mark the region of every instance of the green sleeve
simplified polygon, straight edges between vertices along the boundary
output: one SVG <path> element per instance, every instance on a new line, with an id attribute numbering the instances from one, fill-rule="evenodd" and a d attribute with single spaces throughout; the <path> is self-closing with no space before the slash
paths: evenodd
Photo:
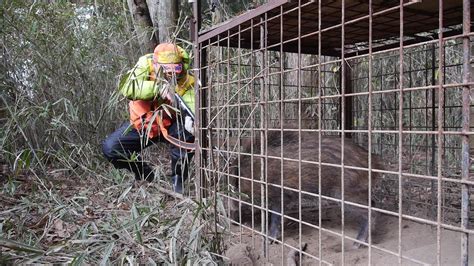
<path id="1" fill-rule="evenodd" d="M 120 92 L 126 97 L 131 100 L 151 100 L 155 99 L 158 94 L 158 87 L 156 81 L 149 80 L 150 71 L 148 63 L 146 56 L 141 56 L 134 68 L 127 73 L 127 74 L 123 76 L 120 82 L 119 87 Z"/>
<path id="2" fill-rule="evenodd" d="M 183 101 L 190 110 L 195 114 L 195 96 L 194 89 L 192 88 L 188 90 L 187 90 L 183 96 L 182 97 Z"/>

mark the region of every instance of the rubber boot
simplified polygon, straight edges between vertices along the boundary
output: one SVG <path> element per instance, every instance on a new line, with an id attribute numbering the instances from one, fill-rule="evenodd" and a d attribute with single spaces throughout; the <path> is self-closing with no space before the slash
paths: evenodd
<path id="1" fill-rule="evenodd" d="M 152 182 L 154 179 L 154 172 L 152 167 L 151 167 L 147 164 L 142 163 L 138 163 L 134 165 L 133 165 L 131 170 L 133 171 L 135 175 L 135 179 L 138 181 L 145 180 L 149 182 Z"/>

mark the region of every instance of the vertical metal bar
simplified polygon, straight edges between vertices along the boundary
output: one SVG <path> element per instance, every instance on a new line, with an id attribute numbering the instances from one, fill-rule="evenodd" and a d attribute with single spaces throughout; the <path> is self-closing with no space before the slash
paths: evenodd
<path id="1" fill-rule="evenodd" d="M 300 250 L 302 246 L 302 193 L 301 195 L 302 187 L 302 182 L 301 159 L 302 161 L 301 140 L 302 136 L 301 135 L 302 119 L 301 115 L 302 111 L 302 104 L 301 100 L 302 96 L 301 89 L 301 0 L 298 0 L 298 47 L 297 70 L 297 77 L 298 99 L 298 205 L 299 211 L 298 209 L 299 218 L 298 216 L 299 228 L 298 246 Z M 298 251 L 299 261 L 301 265 L 301 257 L 302 255 L 301 249 L 299 253 Z"/>
<path id="2" fill-rule="evenodd" d="M 195 154 L 196 155 L 194 159 L 197 166 L 196 175 L 197 188 L 196 189 L 197 199 L 201 200 L 203 196 L 201 192 L 203 178 L 202 169 L 201 132 L 201 112 L 202 114 L 201 105 L 201 91 L 199 87 L 199 82 L 195 82 L 194 86 L 195 96 L 196 97 L 195 102 L 195 125 L 196 129 L 195 136 L 195 143 L 196 147 Z M 197 81 L 201 80 L 202 76 L 200 74 L 203 65 L 199 64 L 206 62 L 200 58 L 202 56 L 200 46 L 198 39 L 201 21 L 200 0 L 196 0 L 193 4 L 193 39 L 194 61 L 194 75 Z"/>
<path id="3" fill-rule="evenodd" d="M 344 172 L 345 174 L 344 161 L 345 133 L 345 119 L 346 121 L 345 112 L 345 101 L 346 103 L 345 94 L 346 81 L 345 78 L 346 67 L 345 60 L 345 0 L 342 0 L 341 3 L 341 81 L 340 79 L 341 85 L 341 110 L 340 108 L 341 116 L 341 175 L 341 238 L 341 256 L 342 254 L 341 264 L 345 264 L 345 252 L 344 248 L 345 236 L 345 186 Z"/>
<path id="4" fill-rule="evenodd" d="M 318 224 L 319 228 L 318 235 L 318 245 L 319 261 L 319 265 L 322 265 L 323 256 L 322 253 L 322 196 L 321 198 L 322 193 L 321 174 L 322 176 L 321 155 L 321 143 L 322 137 L 321 133 L 322 127 L 322 102 L 321 95 L 322 97 L 321 80 L 322 75 L 321 70 L 321 62 L 322 58 L 321 53 L 321 40 L 322 36 L 321 32 L 322 10 L 322 3 L 321 5 L 322 0 L 318 0 L 318 194 Z"/>
<path id="5" fill-rule="evenodd" d="M 384 61 L 383 63 L 384 59 L 382 56 L 379 60 L 380 64 L 380 78 L 381 90 L 384 90 Z M 383 129 L 383 105 L 384 101 L 383 98 L 383 94 L 381 94 L 380 99 L 380 107 L 379 111 L 380 111 L 379 119 L 378 124 L 379 122 L 379 127 Z M 384 153 L 383 144 L 384 143 L 383 139 L 383 135 L 382 134 L 380 138 L 378 144 L 380 152 L 380 156 L 383 158 L 384 157 Z"/>
<path id="6" fill-rule="evenodd" d="M 400 31 L 399 40 L 400 44 L 399 49 L 399 109 L 398 121 L 399 123 L 398 127 L 399 131 L 398 136 L 398 152 L 399 150 L 398 159 L 398 183 L 399 195 L 398 226 L 399 224 L 398 233 L 398 251 L 399 255 L 398 260 L 400 266 L 402 263 L 402 203 L 403 195 L 402 188 L 403 178 L 402 174 L 403 144 L 403 136 L 402 132 L 403 128 L 403 73 L 404 56 L 403 51 L 404 24 L 404 15 L 403 4 L 404 0 L 400 0 Z"/>
<path id="7" fill-rule="evenodd" d="M 213 200 L 214 207 L 216 207 L 216 196 L 215 189 L 216 185 L 215 182 L 217 173 L 214 171 L 216 166 L 214 162 L 214 153 L 212 149 L 213 145 L 213 132 L 212 125 L 213 121 L 212 110 L 213 107 L 218 108 L 218 102 L 215 101 L 213 102 L 212 96 L 216 95 L 213 93 L 209 93 L 206 98 L 207 100 L 207 116 L 208 118 L 206 128 L 206 132 L 209 151 L 208 158 L 208 178 L 206 184 L 206 192 L 209 197 L 209 201 Z M 219 76 L 214 73 L 218 71 L 220 65 L 216 64 L 217 71 L 209 67 L 209 84 L 208 91 L 212 92 L 217 89 L 212 87 L 214 86 L 212 85 L 219 86 Z M 211 48 L 209 43 L 209 62 L 213 62 L 213 59 L 216 63 L 218 55 L 213 52 L 215 50 Z M 214 216 L 213 226 L 214 224 L 213 233 L 217 240 L 218 237 L 217 218 L 218 217 Z M 213 80 L 215 74 L 217 81 Z M 214 48 L 219 50 L 219 47 Z M 217 58 L 211 58 L 214 56 Z M 217 82 L 217 85 L 214 84 Z M 218 115 L 218 111 L 216 115 Z M 215 104 L 215 106 L 212 105 Z"/>
<path id="8" fill-rule="evenodd" d="M 345 103 L 345 112 L 344 110 L 345 116 L 344 129 L 347 130 L 352 130 L 353 128 L 353 121 L 354 117 L 353 108 L 353 99 L 349 98 Z M 345 94 L 349 94 L 353 92 L 353 83 L 351 78 L 352 76 L 352 71 L 349 62 L 345 61 L 341 63 L 345 65 L 345 72 L 344 76 L 345 80 Z M 353 134 L 351 132 L 347 132 L 341 136 L 348 138 L 352 138 Z M 342 125 L 342 121 L 341 119 L 341 123 Z"/>
<path id="9" fill-rule="evenodd" d="M 350 98 L 344 102 L 344 109 L 345 109 L 344 113 L 345 117 L 344 122 L 344 130 L 351 130 L 354 128 L 353 125 L 354 114 L 353 111 L 353 100 L 354 99 Z M 348 61 L 345 60 L 340 63 L 345 65 L 344 68 L 344 73 L 345 71 L 344 78 L 345 82 L 344 90 L 344 94 L 350 94 L 354 91 L 352 79 L 352 72 L 351 67 Z M 349 132 L 344 133 L 341 137 L 351 138 L 353 137 L 353 133 Z M 341 123 L 342 125 L 342 121 L 341 119 Z M 342 76 L 342 71 L 341 74 Z"/>
<path id="10" fill-rule="evenodd" d="M 469 33 L 471 29 L 471 18 L 470 13 L 471 11 L 470 0 L 464 0 L 463 3 L 463 83 L 466 84 L 471 81 L 471 75 L 470 58 L 471 54 Z M 462 112 L 462 132 L 464 133 L 468 133 L 470 129 L 470 86 L 464 84 L 462 94 L 463 103 Z M 461 172 L 463 181 L 469 179 L 470 157 L 470 150 L 469 135 L 463 134 L 462 136 L 462 159 Z M 461 219 L 461 229 L 467 229 L 469 224 L 469 212 L 470 208 L 469 197 L 469 187 L 465 182 L 462 186 Z M 461 253 L 462 258 L 461 261 L 462 265 L 467 266 L 469 263 L 469 233 L 463 233 L 461 237 Z"/>
<path id="11" fill-rule="evenodd" d="M 269 78 L 270 66 L 270 59 L 269 53 L 267 49 L 268 45 L 268 13 L 265 13 L 264 28 L 264 43 L 263 41 L 264 47 L 263 55 L 264 59 L 264 65 L 265 69 L 263 71 L 264 78 L 263 83 L 264 94 L 263 92 L 264 99 L 263 114 L 262 118 L 264 122 L 264 130 L 265 130 L 263 139 L 266 141 L 264 146 L 266 156 L 265 159 L 265 197 L 266 201 L 265 206 L 268 208 L 269 204 L 268 203 L 269 198 L 268 195 L 268 146 L 268 140 L 269 102 L 268 104 L 269 98 L 270 82 Z M 268 209 L 265 224 L 267 227 L 266 231 L 268 236 Z M 267 248 L 267 254 L 269 254 L 268 246 Z"/>
<path id="12" fill-rule="evenodd" d="M 436 126 L 436 122 L 435 118 L 436 110 L 436 99 L 435 97 L 436 93 L 436 89 L 432 88 L 431 91 L 431 113 L 432 111 L 431 120 L 431 130 L 435 132 Z M 436 137 L 433 133 L 431 136 L 431 160 L 430 175 L 434 175 L 436 171 L 435 172 L 436 156 Z M 431 52 L 432 62 L 432 76 L 431 85 L 436 85 L 436 53 L 435 44 L 433 44 Z M 433 212 L 432 216 L 435 217 L 437 212 L 434 203 L 436 199 L 437 191 L 435 186 L 435 182 L 433 179 L 431 182 L 431 188 L 432 200 Z"/>
<path id="13" fill-rule="evenodd" d="M 265 105 L 260 104 L 260 124 L 259 128 L 260 138 L 260 148 L 261 154 L 265 156 L 260 158 L 260 181 L 263 183 L 260 183 L 260 190 L 261 204 L 263 208 L 261 210 L 261 230 L 264 236 L 262 240 L 264 244 L 263 247 L 264 256 L 269 262 L 268 251 L 268 225 L 266 222 L 268 214 L 268 203 L 266 195 L 268 187 L 266 180 L 266 171 L 265 171 L 268 158 L 265 148 L 266 141 L 265 137 L 265 133 L 263 129 L 265 122 L 266 102 Z M 266 30 L 263 17 L 260 17 L 260 71 L 261 75 L 260 80 L 260 89 L 259 102 L 265 102 L 265 68 L 266 68 L 265 61 L 265 53 L 264 49 L 266 48 L 265 42 L 266 38 Z"/>
<path id="14" fill-rule="evenodd" d="M 424 98 L 425 96 L 424 105 L 424 118 L 425 122 L 424 126 L 424 130 L 428 130 L 429 117 L 428 112 L 428 108 L 429 90 L 425 88 L 424 93 Z M 425 51 L 424 49 L 426 61 L 425 59 L 424 80 L 425 87 L 426 86 L 430 86 L 429 81 L 428 74 L 430 69 L 428 64 L 429 62 L 429 52 L 428 45 L 425 45 Z M 430 169 L 430 165 L 428 161 L 429 155 L 429 136 L 426 136 L 424 143 L 425 145 L 425 153 L 426 163 L 424 171 L 429 175 L 433 175 L 433 174 Z M 431 184 L 431 188 L 430 192 L 431 194 L 431 208 L 432 208 L 430 216 L 434 218 L 433 205 L 433 190 L 434 192 L 433 185 L 434 181 L 430 179 Z"/>
<path id="15" fill-rule="evenodd" d="M 208 154 L 209 152 L 202 149 L 207 145 L 207 124 L 210 120 L 208 118 L 208 113 L 210 112 L 204 108 L 208 107 L 207 100 L 208 102 L 207 95 L 208 95 L 207 91 L 209 90 L 208 83 L 209 83 L 208 76 L 210 77 L 210 69 L 208 63 L 208 56 L 210 56 L 210 48 L 201 48 L 205 45 L 199 43 L 200 47 L 200 64 L 206 68 L 201 68 L 199 72 L 202 83 L 202 88 L 207 87 L 206 89 L 200 89 L 198 95 L 199 96 L 198 103 L 200 108 L 199 113 L 199 122 L 200 126 L 199 135 L 199 141 L 200 141 L 197 145 L 202 146 L 198 149 L 200 149 L 200 154 L 201 170 L 200 172 L 201 176 L 199 179 L 201 183 L 200 191 L 202 192 L 200 199 L 204 199 L 207 198 L 207 185 L 206 178 L 205 167 L 208 163 Z"/>
<path id="16" fill-rule="evenodd" d="M 283 5 L 280 8 L 280 90 L 279 94 L 280 104 L 279 108 L 280 114 L 280 156 L 281 154 L 280 163 L 280 184 L 281 188 L 280 192 L 281 206 L 280 204 L 281 212 L 281 219 L 280 223 L 281 223 L 282 234 L 281 238 L 282 242 L 281 249 L 281 253 L 282 265 L 284 258 L 285 242 L 284 233 L 285 232 L 284 227 L 284 214 L 285 216 L 284 207 L 284 173 L 283 175 L 284 166 L 283 168 L 284 162 L 283 132 L 284 124 L 283 126 L 284 120 L 283 122 L 284 114 L 284 100 L 283 102 L 284 94 L 284 62 L 285 58 L 283 52 L 283 43 L 284 39 L 283 32 Z"/>
<path id="17" fill-rule="evenodd" d="M 412 96 L 413 92 L 409 90 L 408 95 L 408 107 L 409 117 L 408 126 L 409 130 L 413 130 L 413 115 L 412 100 Z M 413 81 L 412 79 L 413 73 L 413 60 L 414 52 L 410 52 L 412 53 L 408 53 L 409 58 L 408 75 L 409 82 L 408 86 L 410 89 L 413 85 Z M 408 136 L 409 140 L 409 158 L 413 158 L 413 152 L 414 148 L 413 141 L 413 134 L 409 134 Z M 410 168 L 411 170 L 413 166 L 414 165 L 410 163 Z"/>
<path id="18" fill-rule="evenodd" d="M 237 164 L 240 170 L 240 156 L 241 158 L 240 150 L 241 144 L 242 146 L 241 139 L 241 130 L 242 132 L 241 123 L 241 93 L 238 93 L 237 96 L 238 108 L 237 113 L 238 111 L 238 145 Z M 239 223 L 239 242 L 242 243 L 242 236 L 243 232 L 242 221 L 242 200 L 241 183 L 240 172 L 239 170 L 238 185 L 238 196 L 239 202 L 238 200 Z M 238 50 L 237 63 L 238 67 L 237 76 L 237 85 L 240 90 L 241 86 L 241 57 L 242 54 L 241 49 L 241 25 L 238 25 Z"/>
<path id="19" fill-rule="evenodd" d="M 226 184 L 230 184 L 230 165 L 229 161 L 228 161 L 231 155 L 229 153 L 231 145 L 230 144 L 230 127 L 234 128 L 230 119 L 230 108 L 231 107 L 227 106 L 227 115 L 226 119 L 227 121 L 226 126 L 227 130 L 226 135 L 226 144 L 227 158 L 225 159 L 226 173 L 227 180 Z M 230 104 L 232 103 L 229 101 L 231 97 L 230 73 L 231 72 L 230 57 L 230 32 L 228 29 L 227 34 L 227 83 L 227 95 L 225 101 L 226 102 Z M 227 206 L 230 206 L 230 199 L 228 190 L 226 190 L 227 200 Z M 229 212 L 228 211 L 229 222 L 229 226 L 230 224 L 230 208 L 228 208 Z M 229 242 L 230 244 L 230 239 L 231 237 L 229 234 Z"/>
<path id="20" fill-rule="evenodd" d="M 368 136 L 368 198 L 368 248 L 368 264 L 371 265 L 372 263 L 372 106 L 372 89 L 372 77 L 373 73 L 372 64 L 373 63 L 372 56 L 372 44 L 373 16 L 372 18 L 373 13 L 372 0 L 369 0 L 369 35 L 368 72 Z"/>
<path id="21" fill-rule="evenodd" d="M 217 110 L 215 116 L 213 116 L 217 129 L 214 129 L 210 136 L 210 142 L 209 147 L 211 150 L 210 154 L 212 155 L 211 161 L 213 164 L 212 171 L 213 169 L 213 175 L 211 179 L 212 183 L 214 207 L 217 211 L 217 200 L 219 191 L 218 181 L 222 175 L 221 171 L 220 158 L 221 156 L 215 152 L 213 148 L 214 146 L 221 147 L 221 133 L 222 123 L 221 110 L 223 110 L 224 106 L 222 106 L 221 100 L 223 92 L 222 89 L 222 80 L 221 69 L 223 64 L 222 59 L 223 49 L 221 45 L 221 35 L 217 35 L 217 44 L 215 48 L 217 53 L 215 63 L 216 61 L 216 78 L 215 87 L 212 94 L 215 98 L 214 102 L 214 106 Z M 215 222 L 215 232 L 217 235 L 217 219 Z M 214 144 L 213 136 L 213 132 L 216 136 L 216 141 Z M 211 98 L 211 93 L 208 97 Z"/>
<path id="22" fill-rule="evenodd" d="M 251 220 L 252 228 L 252 232 L 251 230 L 253 246 L 255 249 L 255 239 L 254 232 L 255 228 L 254 215 L 254 182 L 254 177 L 255 179 L 254 172 L 254 129 L 255 125 L 254 120 L 254 115 L 252 112 L 250 115 L 250 128 L 251 158 L 251 204 L 252 222 Z M 250 59 L 251 75 L 250 94 L 251 110 L 254 106 L 254 80 L 255 75 L 254 66 L 254 23 L 253 19 L 251 19 L 251 23 L 250 30 L 251 34 L 250 39 L 250 44 L 251 42 L 250 49 L 251 53 L 250 54 L 251 58 Z M 263 249 L 262 251 L 262 255 L 264 258 Z"/>
<path id="23" fill-rule="evenodd" d="M 221 136 L 222 120 L 221 111 L 223 111 L 224 105 L 223 107 L 221 101 L 223 94 L 222 86 L 223 88 L 221 71 L 223 64 L 222 56 L 223 52 L 223 49 L 221 45 L 221 35 L 217 35 L 217 44 L 215 48 L 217 50 L 216 67 L 216 85 L 214 89 L 212 94 L 215 98 L 214 104 L 217 111 L 213 118 L 215 121 L 216 127 L 217 129 L 213 130 L 216 135 L 216 143 L 212 139 L 212 132 L 211 135 L 211 142 L 209 146 L 211 150 L 212 158 L 212 162 L 215 163 L 212 168 L 213 172 L 212 185 L 213 192 L 214 208 L 217 208 L 217 201 L 219 190 L 218 182 L 222 175 L 220 161 L 221 156 L 214 151 L 213 147 L 215 146 L 221 148 Z M 215 229 L 217 234 L 217 224 Z"/>
<path id="24" fill-rule="evenodd" d="M 438 127 L 437 140 L 438 144 L 437 149 L 438 149 L 437 164 L 438 164 L 437 171 L 437 178 L 438 176 L 437 185 L 437 264 L 441 266 L 441 243 L 442 201 L 441 197 L 442 191 L 442 169 L 444 149 L 443 144 L 443 124 L 444 110 L 443 106 L 444 100 L 444 91 L 443 87 L 444 81 L 444 75 L 445 55 L 444 51 L 443 28 L 443 0 L 439 0 L 439 13 L 438 46 L 439 69 L 438 92 L 438 118 L 437 116 Z"/>

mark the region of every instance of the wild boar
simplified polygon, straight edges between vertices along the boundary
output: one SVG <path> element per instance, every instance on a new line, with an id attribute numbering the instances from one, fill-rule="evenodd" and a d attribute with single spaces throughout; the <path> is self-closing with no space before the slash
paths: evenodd
<path id="1" fill-rule="evenodd" d="M 284 131 L 282 138 L 280 131 L 272 131 L 267 134 L 266 148 L 268 159 L 260 156 L 260 141 L 257 137 L 253 142 L 253 151 L 250 141 L 246 141 L 242 148 L 242 153 L 248 153 L 252 152 L 253 156 L 241 154 L 239 160 L 235 160 L 234 175 L 243 178 L 231 178 L 231 182 L 236 186 L 240 184 L 240 192 L 249 196 L 245 201 L 250 202 L 251 197 L 256 205 L 260 205 L 261 185 L 261 166 L 262 158 L 266 168 L 267 195 L 268 207 L 273 211 L 270 216 L 270 222 L 269 237 L 277 239 L 281 236 L 281 207 L 282 199 L 281 184 L 284 183 L 283 198 L 285 214 L 289 208 L 298 208 L 299 196 L 299 174 L 301 170 L 301 191 L 319 194 L 319 138 L 317 132 L 301 132 L 301 149 L 299 149 L 299 133 L 295 131 Z M 368 170 L 355 169 L 345 167 L 353 167 L 367 169 L 369 156 L 367 150 L 353 143 L 351 139 L 345 138 L 344 143 L 344 200 L 367 206 L 369 201 L 369 185 Z M 321 138 L 321 194 L 335 199 L 332 203 L 339 204 L 342 198 L 341 181 L 341 158 L 342 154 L 341 137 L 325 136 Z M 360 228 L 356 240 L 367 242 L 369 229 L 367 209 L 344 204 L 345 211 L 353 213 L 360 222 Z M 377 156 L 372 155 L 372 168 L 381 169 L 382 164 Z M 372 171 L 372 186 L 379 180 L 380 175 Z M 375 212 L 372 212 L 372 227 L 375 220 Z M 236 201 L 232 201 L 233 209 L 236 210 Z M 359 248 L 360 244 L 355 242 L 354 247 Z M 317 206 L 317 198 L 313 196 L 311 199 L 316 201 Z M 372 201 L 372 206 L 376 203 Z"/>

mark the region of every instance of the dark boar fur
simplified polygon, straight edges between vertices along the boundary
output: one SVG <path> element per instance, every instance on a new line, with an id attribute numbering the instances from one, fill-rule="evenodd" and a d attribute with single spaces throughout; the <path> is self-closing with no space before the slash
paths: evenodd
<path id="1" fill-rule="evenodd" d="M 268 158 L 266 162 L 268 189 L 268 208 L 277 213 L 271 213 L 269 236 L 276 239 L 280 237 L 281 213 L 281 188 L 272 186 L 272 184 L 280 186 L 282 177 L 281 169 L 281 131 L 268 132 L 267 143 L 267 155 L 280 158 Z M 299 153 L 298 132 L 292 131 L 284 131 L 283 137 L 283 186 L 298 190 L 299 180 L 299 166 L 298 159 Z M 251 180 L 240 179 L 240 192 L 248 195 L 245 201 L 250 202 L 252 187 L 252 180 L 260 181 L 261 166 L 260 141 L 257 137 L 253 143 L 253 176 L 251 173 L 252 157 L 248 155 L 240 155 L 240 164 L 236 159 L 234 174 Z M 368 171 L 344 168 L 344 200 L 368 206 L 368 192 L 369 186 Z M 341 168 L 336 166 L 327 166 L 323 165 L 321 169 L 321 187 L 322 195 L 341 199 Z M 337 165 L 341 165 L 341 137 L 324 136 L 321 141 L 321 162 Z M 346 138 L 344 145 L 344 165 L 364 168 L 368 168 L 368 151 Z M 307 192 L 318 194 L 319 165 L 313 163 L 301 162 L 301 190 Z M 301 132 L 301 160 L 305 161 L 318 162 L 319 146 L 318 132 Z M 360 228 L 356 239 L 367 243 L 368 233 L 368 210 L 345 204 L 344 209 L 355 215 L 360 224 Z M 285 188 L 283 195 L 285 214 L 292 208 L 298 208 L 299 193 Z M 254 204 L 259 205 L 261 183 L 253 181 Z M 372 168 L 381 169 L 381 163 L 376 155 L 372 155 Z M 251 153 L 251 141 L 246 141 L 243 145 L 243 153 Z M 372 188 L 379 179 L 377 174 L 372 172 Z M 236 202 L 232 202 L 231 210 L 236 210 Z M 236 187 L 239 183 L 237 179 L 231 179 Z M 311 199 L 317 204 L 317 199 L 314 195 Z M 359 243 L 355 242 L 353 247 L 360 247 Z M 373 221 L 375 221 L 375 212 L 372 212 Z"/>

